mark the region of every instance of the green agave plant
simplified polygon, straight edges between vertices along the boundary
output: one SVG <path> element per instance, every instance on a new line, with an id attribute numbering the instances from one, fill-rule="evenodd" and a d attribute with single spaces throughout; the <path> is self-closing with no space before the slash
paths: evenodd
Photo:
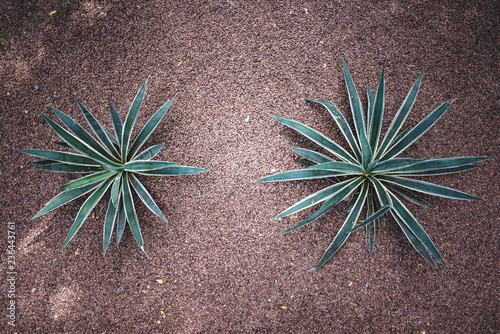
<path id="1" fill-rule="evenodd" d="M 140 248 L 144 251 L 142 235 L 131 191 L 132 187 L 144 204 L 155 214 L 165 221 L 167 220 L 149 193 L 136 176 L 136 174 L 151 176 L 172 176 L 194 174 L 208 171 L 200 168 L 181 166 L 177 163 L 151 160 L 159 153 L 164 144 L 152 146 L 140 152 L 141 148 L 160 122 L 173 102 L 174 98 L 160 108 L 149 120 L 131 144 L 131 134 L 146 91 L 146 82 L 139 90 L 123 123 L 113 106 L 109 103 L 114 135 L 105 129 L 85 107 L 76 99 L 79 106 L 97 139 L 90 134 L 79 124 L 61 111 L 51 107 L 57 116 L 69 130 L 65 129 L 42 113 L 42 117 L 47 121 L 50 126 L 64 141 L 57 144 L 74 150 L 78 153 L 59 151 L 26 149 L 17 151 L 45 159 L 37 162 L 36 169 L 67 173 L 87 173 L 87 175 L 72 181 L 60 187 L 63 191 L 48 202 L 32 219 L 39 217 L 87 193 L 92 192 L 81 207 L 62 247 L 63 250 L 80 228 L 93 209 L 110 187 L 111 193 L 104 224 L 103 242 L 105 255 L 116 221 L 117 231 L 117 244 L 119 245 L 127 221 Z"/>
<path id="2" fill-rule="evenodd" d="M 376 225 L 384 226 L 384 217 L 389 212 L 416 250 L 436 268 L 436 264 L 430 254 L 434 256 L 446 267 L 445 262 L 428 235 L 398 197 L 428 208 L 432 207 L 415 192 L 462 200 L 481 200 L 476 197 L 453 189 L 414 179 L 408 178 L 461 172 L 479 167 L 473 164 L 490 158 L 488 157 L 469 157 L 414 159 L 396 157 L 427 131 L 446 111 L 451 104 L 447 102 L 442 104 L 414 127 L 399 132 L 415 101 L 422 78 L 423 72 L 412 87 L 392 122 L 384 138 L 379 143 L 384 107 L 385 84 L 383 69 L 376 93 L 367 88 L 368 106 L 366 118 L 353 80 L 343 60 L 342 62 L 356 136 L 342 114 L 333 103 L 322 99 L 306 99 L 322 105 L 329 111 L 350 146 L 351 153 L 346 150 L 329 138 L 309 127 L 293 120 L 273 116 L 269 116 L 305 136 L 334 155 L 340 162 L 318 152 L 299 148 L 290 148 L 298 155 L 308 160 L 299 161 L 308 168 L 288 171 L 261 178 L 257 182 L 267 182 L 327 178 L 333 184 L 301 200 L 278 215 L 275 219 L 285 217 L 315 205 L 322 203 L 318 211 L 282 233 L 287 233 L 303 226 L 317 219 L 331 208 L 350 196 L 350 199 L 344 211 L 347 217 L 339 231 L 317 265 L 316 271 L 337 252 L 352 232 L 362 227 L 366 228 L 366 245 L 370 253 L 373 251 Z M 361 212 L 366 205 L 366 219 L 356 226 Z"/>

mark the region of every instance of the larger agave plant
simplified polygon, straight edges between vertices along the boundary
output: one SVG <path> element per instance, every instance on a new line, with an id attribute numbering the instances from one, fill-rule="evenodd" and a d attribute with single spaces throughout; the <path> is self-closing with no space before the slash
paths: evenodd
<path id="1" fill-rule="evenodd" d="M 417 79 L 394 118 L 385 136 L 379 142 L 384 108 L 385 83 L 383 69 L 376 93 L 367 88 L 368 106 L 366 117 L 352 78 L 344 62 L 342 61 L 345 78 L 355 130 L 355 135 L 343 115 L 332 102 L 321 99 L 306 99 L 323 105 L 330 113 L 349 145 L 350 152 L 314 129 L 293 120 L 273 116 L 269 116 L 305 136 L 334 155 L 339 161 L 315 151 L 298 148 L 291 148 L 296 154 L 306 159 L 301 162 L 308 168 L 283 172 L 262 178 L 256 181 L 266 182 L 327 178 L 333 184 L 301 200 L 278 215 L 275 219 L 285 217 L 315 205 L 322 203 L 318 211 L 282 233 L 293 231 L 315 220 L 324 214 L 331 208 L 350 197 L 349 201 L 344 211 L 347 216 L 342 226 L 317 265 L 317 270 L 336 253 L 352 232 L 362 227 L 366 229 L 366 245 L 370 253 L 373 251 L 376 225 L 384 225 L 384 216 L 389 212 L 415 249 L 436 268 L 432 255 L 446 267 L 445 262 L 436 247 L 422 227 L 402 202 L 401 198 L 425 207 L 432 207 L 416 193 L 421 193 L 461 200 L 481 200 L 476 197 L 453 189 L 411 178 L 415 177 L 454 173 L 480 167 L 475 164 L 489 157 L 427 158 L 423 159 L 397 158 L 400 154 L 435 124 L 451 105 L 448 101 L 442 104 L 414 127 L 400 131 L 416 99 L 423 73 Z M 366 219 L 357 225 L 363 207 L 366 207 Z"/>
<path id="2" fill-rule="evenodd" d="M 76 99 L 80 109 L 97 138 L 88 133 L 82 126 L 61 111 L 51 107 L 67 130 L 42 113 L 42 116 L 63 141 L 57 143 L 67 148 L 73 149 L 76 153 L 61 151 L 26 149 L 17 151 L 45 159 L 37 162 L 35 168 L 54 172 L 73 173 L 87 173 L 87 175 L 72 181 L 60 187 L 63 191 L 48 202 L 32 219 L 39 217 L 87 193 L 91 193 L 81 207 L 63 245 L 62 250 L 75 235 L 91 212 L 110 187 L 111 193 L 104 224 L 103 241 L 104 255 L 108 247 L 115 224 L 118 246 L 127 222 L 140 248 L 144 251 L 142 235 L 131 190 L 134 189 L 140 199 L 151 211 L 165 221 L 167 220 L 151 196 L 136 175 L 157 176 L 174 176 L 200 173 L 208 170 L 194 167 L 181 166 L 177 163 L 151 160 L 159 153 L 164 144 L 155 145 L 141 151 L 142 146 L 150 136 L 171 106 L 173 99 L 160 108 L 150 119 L 131 143 L 131 134 L 146 91 L 146 82 L 139 90 L 123 123 L 113 106 L 109 104 L 114 131 L 114 135 L 105 129 L 87 109 Z"/>

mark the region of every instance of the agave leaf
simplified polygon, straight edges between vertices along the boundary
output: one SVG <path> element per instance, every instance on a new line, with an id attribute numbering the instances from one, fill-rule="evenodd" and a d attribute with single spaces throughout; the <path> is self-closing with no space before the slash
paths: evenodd
<path id="1" fill-rule="evenodd" d="M 122 180 L 123 172 L 119 172 L 121 173 L 118 173 L 114 180 L 111 191 L 111 200 L 114 206 L 117 206 L 117 204 L 120 198 L 120 195 L 122 191 Z"/>
<path id="2" fill-rule="evenodd" d="M 304 166 L 306 167 L 310 167 L 310 166 L 314 165 L 314 164 L 307 161 L 302 160 L 298 159 L 295 159 L 296 161 L 300 163 Z M 338 178 L 336 177 L 326 177 L 325 179 L 333 183 L 338 183 L 340 182 Z"/>
<path id="3" fill-rule="evenodd" d="M 121 144 L 120 140 L 122 137 L 123 125 L 121 121 L 120 117 L 111 103 L 109 103 L 110 113 L 116 138 L 118 139 L 117 143 L 121 149 Z"/>
<path id="4" fill-rule="evenodd" d="M 123 204 L 123 196 L 120 196 L 118 204 L 117 223 L 117 246 L 119 246 L 121 239 L 122 238 L 126 223 L 126 216 Z"/>
<path id="5" fill-rule="evenodd" d="M 368 178 L 373 186 L 374 189 L 378 199 L 382 206 L 392 206 L 392 202 L 389 196 L 388 191 L 384 185 L 376 178 L 370 175 Z"/>
<path id="6" fill-rule="evenodd" d="M 388 184 L 390 183 L 386 184 L 386 185 L 388 189 L 397 194 L 406 200 L 415 204 L 431 209 L 433 209 L 433 207 L 426 201 L 416 194 L 406 189 L 395 184 Z"/>
<path id="7" fill-rule="evenodd" d="M 345 162 L 341 162 L 333 161 L 335 162 L 330 162 L 314 165 L 312 165 L 308 168 L 312 169 L 316 169 L 327 170 L 338 172 L 343 174 L 341 175 L 363 175 L 364 171 L 362 167 L 356 164 L 349 163 Z"/>
<path id="8" fill-rule="evenodd" d="M 134 189 L 140 198 L 147 207 L 155 214 L 166 222 L 167 222 L 167 220 L 155 202 L 152 197 L 146 189 L 134 175 L 135 174 L 130 174 L 130 178 L 131 184 Z"/>
<path id="9" fill-rule="evenodd" d="M 377 196 L 373 196 L 374 206 L 374 211 L 378 211 L 379 210 L 383 207 L 380 202 L 379 198 Z M 384 220 L 385 215 L 381 216 L 375 221 L 378 223 L 379 228 L 384 228 L 385 226 L 385 218 Z"/>
<path id="10" fill-rule="evenodd" d="M 382 72 L 374 102 L 371 122 L 369 122 L 369 126 L 368 130 L 369 136 L 369 141 L 372 152 L 376 152 L 381 130 L 383 114 L 384 106 L 385 87 L 384 76 L 384 68 Z"/>
<path id="11" fill-rule="evenodd" d="M 128 159 L 131 160 L 133 156 L 137 153 L 144 143 L 150 136 L 164 116 L 170 107 L 174 100 L 172 99 L 159 109 L 151 118 L 143 128 L 138 135 L 134 141 L 132 145 L 128 154 Z"/>
<path id="12" fill-rule="evenodd" d="M 365 119 L 363 110 L 355 85 L 343 59 L 342 61 L 345 81 L 348 92 L 351 109 L 358 139 L 361 145 L 363 151 L 363 143 L 362 138 L 366 139 L 367 136 L 365 124 Z"/>
<path id="13" fill-rule="evenodd" d="M 355 192 L 349 199 L 347 204 L 344 208 L 342 212 L 342 217 L 345 217 L 352 209 L 359 195 L 359 192 Z"/>
<path id="14" fill-rule="evenodd" d="M 268 116 L 280 122 L 294 130 L 300 133 L 306 137 L 329 151 L 340 159 L 344 161 L 354 163 L 358 162 L 346 151 L 340 146 L 336 143 L 322 134 L 311 128 L 298 122 L 288 119 L 270 115 Z"/>
<path id="15" fill-rule="evenodd" d="M 449 102 L 445 102 L 437 108 L 430 114 L 419 123 L 411 130 L 397 143 L 393 146 L 382 156 L 381 161 L 390 159 L 396 156 L 404 150 L 414 142 L 435 124 L 440 118 L 447 110 L 451 104 Z"/>
<path id="16" fill-rule="evenodd" d="M 321 216 L 334 206 L 344 199 L 357 189 L 363 182 L 363 178 L 360 177 L 353 180 L 349 180 L 350 182 L 328 198 L 322 205 L 319 210 L 307 218 L 303 220 L 296 225 L 280 233 L 280 234 L 284 234 L 290 232 L 299 228 L 315 220 Z"/>
<path id="17" fill-rule="evenodd" d="M 33 168 L 37 169 L 50 171 L 54 172 L 73 173 L 92 173 L 102 171 L 102 167 L 83 166 L 64 163 L 60 163 L 56 162 L 57 163 L 46 164 L 39 166 L 34 166 Z"/>
<path id="18" fill-rule="evenodd" d="M 406 136 L 406 134 L 410 132 L 412 128 L 411 126 L 408 126 L 405 130 L 401 131 L 394 139 L 391 143 L 386 150 L 387 150 L 391 148 L 399 142 L 402 138 Z M 380 150 L 379 151 L 380 153 Z"/>
<path id="19" fill-rule="evenodd" d="M 105 157 L 112 160 L 118 161 L 116 157 L 110 153 L 114 151 L 109 151 L 100 144 L 88 132 L 69 116 L 55 108 L 51 106 L 51 108 L 59 119 L 73 132 L 75 136 L 79 138 L 83 142 L 84 142 Z"/>
<path id="20" fill-rule="evenodd" d="M 416 164 L 422 161 L 422 160 L 417 159 L 405 158 L 396 158 L 392 159 L 380 162 L 373 168 L 373 173 L 384 173 L 408 167 Z"/>
<path id="21" fill-rule="evenodd" d="M 70 147 L 66 142 L 62 141 L 54 141 L 54 144 L 58 145 L 62 147 L 69 148 L 71 149 L 71 145 Z"/>
<path id="22" fill-rule="evenodd" d="M 67 143 L 75 150 L 102 164 L 118 167 L 121 166 L 117 163 L 107 158 L 95 150 L 90 146 L 64 129 L 56 123 L 42 113 L 41 114 L 42 116 L 56 133 Z"/>
<path id="23" fill-rule="evenodd" d="M 424 244 L 422 243 L 412 231 L 403 221 L 397 214 L 391 211 L 391 214 L 398 224 L 403 231 L 405 235 L 410 242 L 419 253 L 426 259 L 436 268 L 437 268 L 436 264 L 435 263 Z"/>
<path id="24" fill-rule="evenodd" d="M 148 171 L 152 170 L 159 169 L 171 166 L 178 165 L 178 163 L 160 161 L 142 160 L 133 160 L 135 161 L 128 162 L 124 164 L 124 170 L 127 171 L 135 172 L 142 171 Z"/>
<path id="25" fill-rule="evenodd" d="M 412 108 L 418 93 L 420 84 L 423 76 L 423 71 L 413 85 L 395 116 L 375 156 L 375 159 L 379 159 L 393 141 L 399 131 L 404 123 L 409 113 Z"/>
<path id="26" fill-rule="evenodd" d="M 123 129 L 122 134 L 120 147 L 122 151 L 122 162 L 126 162 L 128 154 L 130 138 L 133 127 L 135 124 L 138 113 L 143 100 L 146 89 L 147 83 L 146 81 L 141 87 L 133 101 L 123 125 Z"/>
<path id="27" fill-rule="evenodd" d="M 344 243 L 349 236 L 351 232 L 350 231 L 358 219 L 362 208 L 367 196 L 369 186 L 365 183 L 362 184 L 361 192 L 354 206 L 341 228 L 328 248 L 320 260 L 316 268 L 316 271 L 333 256 Z"/>
<path id="28" fill-rule="evenodd" d="M 324 201 L 334 194 L 339 190 L 349 183 L 352 180 L 348 180 L 340 183 L 335 184 L 325 188 L 303 199 L 291 206 L 274 218 L 274 219 L 278 219 L 295 213 L 320 203 Z"/>
<path id="29" fill-rule="evenodd" d="M 119 143 L 116 137 L 106 129 L 104 127 L 104 131 L 110 142 L 114 144 L 119 147 Z M 115 151 L 118 152 L 118 151 L 115 146 Z"/>
<path id="30" fill-rule="evenodd" d="M 373 160 L 373 153 L 369 144 L 368 140 L 364 136 L 359 140 L 361 140 L 362 154 L 362 166 L 366 169 L 368 166 Z"/>
<path id="31" fill-rule="evenodd" d="M 69 189 L 78 188 L 104 180 L 110 177 L 115 174 L 114 172 L 106 171 L 103 171 L 88 175 L 72 181 L 58 188 L 63 189 Z"/>
<path id="32" fill-rule="evenodd" d="M 127 174 L 125 172 L 123 183 L 123 197 L 124 209 L 126 214 L 127 220 L 134 236 L 140 248 L 144 251 L 142 234 L 140 229 L 134 203 L 131 192 L 129 184 L 130 180 Z"/>
<path id="33" fill-rule="evenodd" d="M 159 152 L 164 145 L 165 144 L 158 144 L 160 145 L 155 145 L 145 150 L 140 154 L 135 157 L 134 160 L 149 160 L 155 157 Z"/>
<path id="34" fill-rule="evenodd" d="M 97 187 L 100 183 L 94 183 L 80 188 L 70 189 L 64 191 L 60 193 L 53 198 L 48 202 L 45 205 L 36 215 L 30 219 L 35 219 L 73 200 L 91 191 Z"/>
<path id="35" fill-rule="evenodd" d="M 404 205 L 391 193 L 389 193 L 391 197 L 393 204 L 392 209 L 402 221 L 412 232 L 423 244 L 428 250 L 434 256 L 447 268 L 446 264 L 439 253 L 439 252 L 429 237 L 421 226 Z"/>
<path id="36" fill-rule="evenodd" d="M 188 175 L 201 173 L 209 171 L 208 170 L 200 168 L 185 166 L 180 166 L 175 165 L 167 167 L 158 169 L 143 171 L 138 171 L 137 174 L 148 175 L 158 175 L 171 176 Z"/>
<path id="37" fill-rule="evenodd" d="M 107 180 L 103 181 L 100 185 L 87 199 L 81 207 L 73 224 L 63 245 L 62 250 L 64 249 L 69 242 L 74 236 L 95 206 L 99 201 L 109 187 L 113 179 L 109 177 Z"/>
<path id="38" fill-rule="evenodd" d="M 470 165 L 474 163 L 480 162 L 491 158 L 493 157 L 453 157 L 455 158 L 433 159 L 427 159 L 416 163 L 409 166 L 398 169 L 393 173 L 402 174 L 425 173 L 429 172 L 434 173 L 438 171 L 445 171 L 449 169 L 453 169 L 462 167 Z"/>
<path id="39" fill-rule="evenodd" d="M 343 174 L 338 172 L 328 170 L 308 169 L 302 169 L 300 170 L 295 170 L 279 173 L 258 179 L 256 182 L 264 182 L 287 181 L 294 180 L 313 179 L 322 178 L 341 175 Z"/>
<path id="40" fill-rule="evenodd" d="M 104 254 L 105 256 L 110 241 L 116 218 L 118 210 L 117 209 L 114 205 L 111 199 L 109 202 L 105 220 L 103 232 L 103 248 Z"/>
<path id="41" fill-rule="evenodd" d="M 418 180 L 414 180 L 406 178 L 386 175 L 380 175 L 378 178 L 383 181 L 398 185 L 409 189 L 428 194 L 441 197 L 464 200 L 483 200 L 473 196 L 460 191 L 445 187 L 422 181 Z"/>
<path id="42" fill-rule="evenodd" d="M 378 162 L 378 160 L 375 160 L 368 164 L 368 166 L 367 166 L 365 171 L 364 174 L 369 175 L 377 164 Z"/>
<path id="43" fill-rule="evenodd" d="M 44 150 L 26 149 L 18 149 L 17 152 L 19 152 L 50 160 L 76 165 L 84 166 L 99 167 L 99 163 L 85 156 L 77 154 L 67 152 L 57 151 Z"/>
<path id="44" fill-rule="evenodd" d="M 116 151 L 115 146 L 111 142 L 105 130 L 95 117 L 88 110 L 75 96 L 75 99 L 80 109 L 84 115 L 88 123 L 92 129 L 95 134 L 108 150 L 110 152 L 117 157 L 120 153 Z"/>
<path id="45" fill-rule="evenodd" d="M 49 165 L 54 164 L 59 162 L 52 160 L 45 159 L 47 160 L 42 160 L 30 162 L 36 165 L 42 166 L 45 165 Z M 34 168 L 37 166 L 33 167 Z"/>
<path id="46" fill-rule="evenodd" d="M 320 163 L 335 161 L 329 157 L 325 155 L 311 150 L 299 148 L 295 148 L 291 147 L 289 148 L 294 151 L 297 154 L 313 162 Z"/>
<path id="47" fill-rule="evenodd" d="M 376 212 L 370 215 L 362 222 L 353 228 L 351 231 L 352 232 L 367 225 L 372 223 L 376 220 L 385 215 L 392 208 L 389 206 L 384 206 Z M 373 210 L 369 212 L 373 212 L 375 210 Z"/>
<path id="48" fill-rule="evenodd" d="M 375 240 L 375 234 L 376 232 L 374 219 L 372 222 L 368 222 L 365 226 L 365 245 L 370 255 L 373 253 Z M 374 213 L 374 201 L 369 191 L 367 198 L 367 211 L 366 216 L 367 216 L 369 220 Z M 350 232 L 352 233 L 352 229 Z M 369 127 L 369 122 L 368 125 Z"/>
<path id="49" fill-rule="evenodd" d="M 322 99 L 305 99 L 308 101 L 319 103 L 323 105 L 327 109 L 334 119 L 337 125 L 346 139 L 348 143 L 355 155 L 360 161 L 361 158 L 361 153 L 358 145 L 350 127 L 347 122 L 343 115 L 333 103 L 329 101 Z"/>
<path id="50" fill-rule="evenodd" d="M 407 173 L 399 175 L 400 176 L 424 176 L 441 175 L 455 173 L 474 169 L 482 166 L 480 165 L 467 165 L 465 166 L 458 167 L 452 168 L 446 168 L 438 170 L 430 170 L 419 172 Z M 390 175 L 398 175 L 398 173 L 395 173 Z"/>
<path id="51" fill-rule="evenodd" d="M 367 129 L 371 129 L 371 125 L 373 118 L 373 114 L 375 97 L 373 93 L 370 89 L 368 85 L 367 86 L 367 99 L 368 103 L 367 120 Z"/>

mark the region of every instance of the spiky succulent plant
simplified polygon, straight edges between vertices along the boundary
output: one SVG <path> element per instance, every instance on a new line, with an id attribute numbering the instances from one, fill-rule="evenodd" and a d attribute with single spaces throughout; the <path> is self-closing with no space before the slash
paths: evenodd
<path id="1" fill-rule="evenodd" d="M 127 221 L 139 246 L 144 252 L 142 235 L 131 191 L 132 187 L 144 204 L 155 214 L 165 221 L 167 220 L 149 193 L 139 180 L 136 175 L 174 176 L 200 173 L 208 170 L 194 167 L 181 166 L 177 163 L 151 160 L 159 153 L 164 144 L 152 146 L 140 152 L 141 148 L 160 122 L 171 105 L 174 99 L 170 100 L 154 114 L 131 143 L 131 135 L 146 89 L 146 82 L 139 90 L 130 108 L 124 124 L 113 106 L 109 103 L 114 135 L 107 131 L 85 107 L 76 99 L 80 109 L 97 138 L 88 133 L 82 126 L 65 114 L 53 107 L 52 109 L 69 131 L 58 124 L 42 113 L 42 117 L 47 121 L 50 126 L 64 141 L 56 143 L 77 152 L 25 149 L 17 151 L 45 159 L 37 162 L 35 168 L 48 171 L 68 173 L 85 173 L 89 174 L 59 187 L 64 190 L 47 203 L 32 219 L 39 217 L 87 193 L 92 192 L 82 205 L 62 247 L 63 250 L 110 187 L 111 193 L 104 224 L 103 241 L 105 255 L 116 221 L 117 243 L 119 245 Z"/>
<path id="2" fill-rule="evenodd" d="M 400 131 L 416 99 L 423 73 L 417 79 L 393 120 L 384 138 L 379 142 L 383 118 L 385 86 L 383 69 L 375 96 L 367 87 L 368 110 L 365 116 L 355 85 L 344 62 L 342 60 L 345 80 L 349 97 L 356 137 L 342 114 L 333 103 L 322 99 L 306 99 L 322 105 L 329 111 L 350 146 L 351 153 L 322 134 L 307 126 L 289 119 L 273 116 L 269 116 L 305 136 L 334 155 L 339 161 L 315 151 L 298 148 L 290 148 L 297 154 L 307 160 L 300 161 L 307 169 L 287 171 L 262 178 L 256 181 L 266 182 L 327 178 L 333 184 L 301 200 L 278 215 L 275 219 L 285 217 L 315 205 L 322 203 L 318 211 L 282 233 L 290 232 L 315 220 L 345 199 L 351 197 L 344 211 L 347 217 L 339 231 L 320 260 L 317 269 L 330 259 L 344 243 L 352 232 L 362 227 L 366 228 L 366 245 L 370 253 L 373 251 L 376 223 L 383 227 L 385 215 L 389 212 L 416 250 L 436 268 L 436 264 L 430 254 L 434 256 L 446 267 L 445 263 L 437 249 L 425 231 L 397 196 L 414 203 L 428 208 L 432 207 L 415 192 L 462 200 L 481 200 L 460 191 L 411 178 L 415 177 L 454 173 L 469 170 L 480 166 L 472 164 L 488 159 L 488 157 L 469 157 L 414 159 L 397 157 L 429 129 L 446 111 L 451 104 L 447 102 L 442 104 L 414 127 Z M 366 206 L 366 218 L 356 226 L 363 206 Z"/>

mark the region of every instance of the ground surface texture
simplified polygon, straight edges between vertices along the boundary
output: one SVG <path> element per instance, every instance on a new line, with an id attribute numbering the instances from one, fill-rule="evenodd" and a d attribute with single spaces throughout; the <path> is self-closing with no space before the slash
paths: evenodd
<path id="1" fill-rule="evenodd" d="M 11 333 L 378 333 L 491 333 L 498 329 L 499 159 L 486 160 L 483 167 L 465 173 L 429 178 L 435 183 L 450 186 L 485 199 L 481 202 L 464 202 L 425 196 L 435 210 L 408 205 L 434 241 L 450 268 L 435 270 L 413 248 L 391 218 L 378 235 L 374 253 L 370 256 L 364 247 L 364 233 L 354 233 L 339 252 L 319 272 L 311 272 L 342 223 L 342 205 L 306 227 L 284 236 L 278 233 L 314 211 L 279 220 L 271 219 L 290 205 L 326 185 L 321 180 L 261 184 L 253 181 L 271 173 L 300 168 L 288 147 L 317 148 L 312 143 L 267 116 L 271 114 L 300 121 L 344 143 L 327 111 L 304 100 L 309 97 L 332 100 L 352 123 L 340 60 L 344 58 L 360 91 L 375 87 L 381 70 L 385 67 L 387 96 L 385 130 L 421 70 L 425 71 L 422 87 L 407 124 L 414 125 L 444 101 L 455 101 L 445 116 L 406 153 L 406 157 L 499 156 L 499 4 L 494 1 L 204 1 L 33 1 L 5 0 L 0 5 L 0 181 L 1 263 L 0 301 L 1 327 Z M 148 144 L 167 143 L 157 159 L 210 169 L 209 173 L 177 178 L 141 178 L 170 222 L 166 224 L 139 203 L 137 209 L 142 228 L 147 256 L 140 250 L 128 228 L 118 249 L 114 238 L 105 258 L 102 254 L 102 236 L 106 202 L 101 203 L 62 253 L 62 244 L 83 200 L 77 200 L 36 220 L 29 219 L 74 176 L 34 170 L 31 163 L 37 159 L 14 152 L 15 148 L 54 149 L 57 138 L 38 112 L 55 116 L 48 106 L 52 105 L 84 124 L 73 97 L 78 97 L 106 127 L 111 128 L 107 103 L 112 102 L 123 119 L 136 92 L 148 77 L 148 89 L 135 132 L 166 100 L 177 98 Z M 7 221 L 16 224 L 16 328 L 7 324 L 8 289 L 7 277 Z"/>

